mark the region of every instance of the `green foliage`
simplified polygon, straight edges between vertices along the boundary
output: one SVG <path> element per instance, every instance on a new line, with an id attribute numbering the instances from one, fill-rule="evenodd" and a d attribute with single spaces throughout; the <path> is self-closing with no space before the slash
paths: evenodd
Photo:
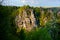
<path id="1" fill-rule="evenodd" d="M 51 37 L 49 33 L 48 32 L 47 28 L 39 28 L 41 29 L 37 28 L 37 30 L 32 31 L 27 34 L 26 40 L 51 40 Z"/>
<path id="2" fill-rule="evenodd" d="M 37 7 L 32 9 L 34 9 L 34 12 L 36 20 L 37 25 L 40 26 L 40 8 Z"/>
<path id="3" fill-rule="evenodd" d="M 26 34 L 25 35 L 25 30 L 22 28 L 19 33 L 18 36 L 20 39 L 21 40 L 25 40 Z"/>
<path id="4" fill-rule="evenodd" d="M 14 40 L 12 39 L 17 37 L 15 36 L 14 36 L 16 32 L 16 30 L 14 26 L 16 24 L 13 24 L 13 19 L 14 21 L 13 17 L 9 16 L 13 14 L 11 13 L 16 10 L 16 7 L 12 7 L 0 6 L 0 15 L 1 13 L 0 17 L 1 21 L 0 20 L 1 24 L 0 27 L 1 25 L 0 30 L 1 28 L 0 32 L 1 34 L 0 35 L 2 35 L 1 39 L 2 37 L 2 40 L 11 40 L 9 39 Z M 1 30 L 2 30 L 2 31 L 1 32 Z M 14 35 L 13 36 L 13 34 L 14 34 Z"/>
<path id="5" fill-rule="evenodd" d="M 2 40 L 52 40 L 51 34 L 49 33 L 49 30 L 53 30 L 53 32 L 52 32 L 55 35 L 57 33 L 57 35 L 55 39 L 58 40 L 60 39 L 60 36 L 59 36 L 60 34 L 59 34 L 60 32 L 59 30 L 60 30 L 60 19 L 57 18 L 56 16 L 56 23 L 53 25 L 52 23 L 54 23 L 55 21 L 53 21 L 51 22 L 51 21 L 49 21 L 44 25 L 44 27 L 40 27 L 40 23 L 44 24 L 44 21 L 43 20 L 44 20 L 44 18 L 46 18 L 46 16 L 49 18 L 51 17 L 53 17 L 52 15 L 49 15 L 49 13 L 47 12 L 47 10 L 46 11 L 43 9 L 45 11 L 44 13 L 41 12 L 40 8 L 36 7 L 35 9 L 34 7 L 31 7 L 28 5 L 27 6 L 23 6 L 23 7 L 11 7 L 9 6 L 7 7 L 7 6 L 2 6 L 0 5 L 0 35 L 1 35 Z M 21 31 L 18 33 L 18 32 L 16 32 L 17 31 L 17 28 L 15 23 L 15 21 L 14 21 L 17 14 L 19 14 L 21 12 L 22 13 L 22 11 L 30 8 L 32 8 L 34 12 L 35 18 L 36 18 L 37 22 L 36 24 L 37 24 L 37 26 L 39 26 L 39 28 L 37 27 L 37 29 L 36 30 L 32 30 L 33 31 L 27 32 L 24 29 L 21 29 Z M 55 9 L 55 8 L 51 8 L 54 9 L 54 12 L 52 14 L 56 13 L 57 10 L 60 10 L 58 9 L 57 8 Z M 53 28 L 54 27 L 54 25 L 57 27 L 55 29 Z M 18 10 L 20 10 L 20 12 Z M 21 16 L 23 15 L 21 14 Z M 57 15 L 55 14 L 55 15 Z M 49 20 L 51 20 L 49 19 Z M 28 13 L 29 13 L 29 12 Z M 30 15 L 30 14 L 29 14 Z M 55 16 L 54 16 L 55 17 Z M 54 19 L 53 19 L 54 20 Z M 41 22 L 42 21 L 42 22 Z M 51 28 L 52 27 L 52 28 Z M 56 30 L 55 30 L 56 29 Z"/>

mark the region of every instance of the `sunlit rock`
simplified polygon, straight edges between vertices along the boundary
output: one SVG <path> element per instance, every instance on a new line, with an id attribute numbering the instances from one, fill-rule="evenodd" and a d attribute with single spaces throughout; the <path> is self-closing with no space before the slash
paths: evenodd
<path id="1" fill-rule="evenodd" d="M 24 28 L 28 31 L 31 31 L 29 30 L 34 29 L 32 28 L 36 26 L 36 22 L 33 11 L 32 9 L 26 9 L 28 10 L 23 10 L 21 14 L 20 12 L 16 17 L 15 20 L 16 24 L 20 30 L 22 27 Z"/>

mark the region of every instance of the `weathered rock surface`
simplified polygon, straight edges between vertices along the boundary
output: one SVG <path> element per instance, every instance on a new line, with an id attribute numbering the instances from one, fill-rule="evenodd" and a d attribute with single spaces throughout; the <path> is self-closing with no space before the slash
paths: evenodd
<path id="1" fill-rule="evenodd" d="M 36 22 L 33 11 L 32 9 L 26 9 L 28 10 L 23 10 L 22 13 L 20 13 L 17 15 L 15 20 L 16 24 L 18 27 L 19 28 L 21 29 L 22 27 L 26 29 L 28 31 L 29 31 L 34 27 L 36 27 Z"/>

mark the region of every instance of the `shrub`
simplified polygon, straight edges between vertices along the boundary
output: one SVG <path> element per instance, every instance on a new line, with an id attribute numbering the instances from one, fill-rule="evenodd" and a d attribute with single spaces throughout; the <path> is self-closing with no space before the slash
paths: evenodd
<path id="1" fill-rule="evenodd" d="M 47 28 L 37 28 L 37 30 L 32 31 L 26 34 L 27 36 L 26 35 L 26 40 L 51 40 L 51 37 L 49 33 L 48 32 Z"/>

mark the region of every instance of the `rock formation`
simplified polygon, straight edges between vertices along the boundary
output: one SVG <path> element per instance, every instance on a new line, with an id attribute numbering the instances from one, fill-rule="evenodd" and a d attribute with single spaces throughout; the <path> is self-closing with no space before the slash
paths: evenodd
<path id="1" fill-rule="evenodd" d="M 36 27 L 36 22 L 33 11 L 32 9 L 26 9 L 28 10 L 23 10 L 21 14 L 20 12 L 16 17 L 15 20 L 17 26 L 19 26 L 17 27 L 21 29 L 22 27 L 26 29 L 28 31 L 29 31 L 34 27 Z"/>

